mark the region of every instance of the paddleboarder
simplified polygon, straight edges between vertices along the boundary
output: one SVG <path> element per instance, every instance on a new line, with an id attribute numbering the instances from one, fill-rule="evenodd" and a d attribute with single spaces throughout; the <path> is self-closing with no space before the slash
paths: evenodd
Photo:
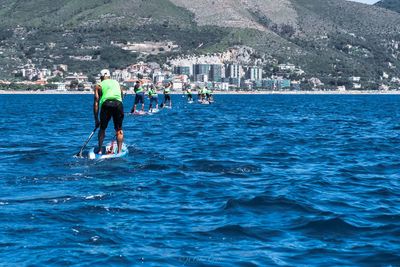
<path id="1" fill-rule="evenodd" d="M 134 87 L 134 91 L 136 95 L 135 94 L 135 99 L 133 108 L 131 110 L 131 114 L 136 113 L 136 108 L 137 104 L 141 104 L 141 111 L 144 112 L 144 108 L 145 98 L 144 90 L 140 81 L 138 80 L 135 85 Z"/>
<path id="2" fill-rule="evenodd" d="M 213 101 L 213 92 L 212 90 L 207 88 L 207 94 L 206 92 L 207 101 L 210 103 L 214 102 Z"/>
<path id="3" fill-rule="evenodd" d="M 189 86 L 186 90 L 187 97 L 187 101 L 190 102 L 194 101 L 193 100 L 193 97 L 192 92 L 190 87 Z"/>
<path id="4" fill-rule="evenodd" d="M 201 96 L 201 103 L 207 102 L 206 101 L 207 99 L 206 98 L 208 90 L 208 89 L 207 87 L 203 87 L 200 92 Z"/>
<path id="5" fill-rule="evenodd" d="M 148 92 L 148 96 L 150 100 L 149 111 L 149 112 L 153 112 L 153 103 L 155 103 L 155 108 L 157 111 L 158 107 L 158 95 L 155 87 L 152 83 L 152 85 L 150 85 Z"/>
<path id="6" fill-rule="evenodd" d="M 103 69 L 100 74 L 101 82 L 95 86 L 93 110 L 96 127 L 100 127 L 98 135 L 98 147 L 99 149 L 98 154 L 102 154 L 102 147 L 104 140 L 105 136 L 105 132 L 108 126 L 111 117 L 113 118 L 114 128 L 116 132 L 116 136 L 118 149 L 118 153 L 120 153 L 122 148 L 123 140 L 124 136 L 123 135 L 122 125 L 124 117 L 124 113 L 122 100 L 123 96 L 123 91 L 121 87 L 117 81 L 112 79 L 109 70 Z M 101 110 L 100 113 L 100 121 L 99 118 L 99 106 Z"/>
<path id="7" fill-rule="evenodd" d="M 163 95 L 164 93 L 164 101 L 162 105 L 164 108 L 167 104 L 167 103 L 169 104 L 169 108 L 170 108 L 172 107 L 172 103 L 170 93 L 172 85 L 172 82 L 169 82 L 164 88 Z"/>

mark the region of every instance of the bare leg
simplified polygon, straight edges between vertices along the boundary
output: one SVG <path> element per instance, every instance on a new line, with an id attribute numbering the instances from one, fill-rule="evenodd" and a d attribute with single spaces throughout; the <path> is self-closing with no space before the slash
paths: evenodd
<path id="1" fill-rule="evenodd" d="M 123 141 L 124 135 L 123 136 L 123 132 L 124 131 L 120 130 L 116 132 L 117 139 L 118 153 L 121 153 Z"/>
<path id="2" fill-rule="evenodd" d="M 102 152 L 102 147 L 105 136 L 105 128 L 104 130 L 100 129 L 98 135 L 98 145 L 99 149 L 98 154 L 101 154 Z"/>

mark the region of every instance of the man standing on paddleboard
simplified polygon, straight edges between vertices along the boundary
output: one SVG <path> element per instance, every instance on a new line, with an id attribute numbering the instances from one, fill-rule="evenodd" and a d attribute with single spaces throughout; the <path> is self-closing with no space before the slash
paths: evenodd
<path id="1" fill-rule="evenodd" d="M 151 84 L 148 91 L 148 95 L 150 100 L 149 111 L 149 112 L 153 112 L 153 110 L 155 106 L 155 110 L 158 110 L 158 95 L 156 89 L 156 87 L 152 84 Z M 153 102 L 156 105 L 154 106 L 153 106 Z"/>
<path id="2" fill-rule="evenodd" d="M 144 108 L 145 98 L 144 90 L 140 81 L 138 80 L 135 85 L 134 87 L 135 97 L 134 105 L 131 111 L 132 114 L 136 113 L 136 108 L 137 104 L 141 104 L 141 112 L 144 112 Z"/>
<path id="3" fill-rule="evenodd" d="M 186 90 L 187 97 L 187 101 L 190 102 L 194 101 L 193 100 L 193 97 L 190 85 Z"/>
<path id="4" fill-rule="evenodd" d="M 101 83 L 97 84 L 95 89 L 94 96 L 94 103 L 93 108 L 94 116 L 96 127 L 100 126 L 100 130 L 98 136 L 98 145 L 99 149 L 98 154 L 102 154 L 102 147 L 105 136 L 105 132 L 111 117 L 113 118 L 114 128 L 116 132 L 117 143 L 118 147 L 118 153 L 120 153 L 122 148 L 123 140 L 123 136 L 122 125 L 124 117 L 124 112 L 122 100 L 123 96 L 123 92 L 121 87 L 118 82 L 112 79 L 109 70 L 103 69 L 100 74 L 102 80 Z M 101 108 L 100 115 L 100 121 L 99 118 L 99 107 Z"/>
<path id="5" fill-rule="evenodd" d="M 164 93 L 164 101 L 162 105 L 162 107 L 166 107 L 166 106 L 168 102 L 169 108 L 172 108 L 171 94 L 170 96 L 172 86 L 172 82 L 169 82 L 164 88 L 163 95 Z"/>
<path id="6" fill-rule="evenodd" d="M 201 103 L 205 103 L 206 102 L 206 98 L 208 90 L 208 87 L 204 86 L 206 87 L 202 87 L 201 92 L 200 90 L 201 94 Z"/>

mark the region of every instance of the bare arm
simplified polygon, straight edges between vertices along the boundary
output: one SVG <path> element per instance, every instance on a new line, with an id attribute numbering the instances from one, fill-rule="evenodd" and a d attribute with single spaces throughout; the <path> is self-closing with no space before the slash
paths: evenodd
<path id="1" fill-rule="evenodd" d="M 101 95 L 101 87 L 100 85 L 96 85 L 95 87 L 94 94 L 93 113 L 96 127 L 98 126 L 99 122 L 98 114 L 99 112 L 99 102 Z"/>

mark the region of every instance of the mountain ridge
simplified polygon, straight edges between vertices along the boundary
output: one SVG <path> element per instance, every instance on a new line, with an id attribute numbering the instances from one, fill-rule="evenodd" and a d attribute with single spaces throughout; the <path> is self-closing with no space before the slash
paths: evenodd
<path id="1" fill-rule="evenodd" d="M 376 6 L 384 8 L 400 13 L 400 2 L 397 0 L 382 0 L 378 2 L 374 5 Z"/>
<path id="2" fill-rule="evenodd" d="M 310 76 L 320 76 L 328 82 L 332 82 L 334 76 L 362 76 L 366 79 L 378 80 L 385 71 L 393 76 L 399 75 L 400 66 L 398 44 L 400 40 L 400 14 L 377 6 L 373 6 L 342 0 L 222 0 L 218 1 L 206 0 L 199 0 L 189 6 L 188 1 L 180 0 L 133 0 L 129 1 L 117 0 L 66 1 L 56 0 L 26 0 L 23 5 L 18 1 L 0 1 L 0 26 L 0 42 L 3 56 L 0 60 L 0 74 L 5 77 L 13 68 L 30 62 L 44 66 L 66 63 L 75 71 L 87 71 L 93 73 L 100 66 L 115 68 L 122 67 L 137 60 L 152 60 L 163 61 L 168 57 L 180 54 L 194 54 L 222 52 L 233 46 L 243 45 L 255 48 L 256 56 L 275 59 L 272 61 L 282 63 L 289 62 L 298 65 Z M 177 44 L 179 48 L 175 52 L 148 56 L 126 52 L 112 45 L 113 42 L 138 42 L 168 40 Z M 94 62 L 77 62 L 69 58 L 76 55 L 90 55 L 97 60 Z M 95 51 L 87 48 L 95 46 L 100 46 Z M 46 47 L 50 42 L 55 44 L 53 48 Z M 265 70 L 273 68 L 266 62 Z"/>

